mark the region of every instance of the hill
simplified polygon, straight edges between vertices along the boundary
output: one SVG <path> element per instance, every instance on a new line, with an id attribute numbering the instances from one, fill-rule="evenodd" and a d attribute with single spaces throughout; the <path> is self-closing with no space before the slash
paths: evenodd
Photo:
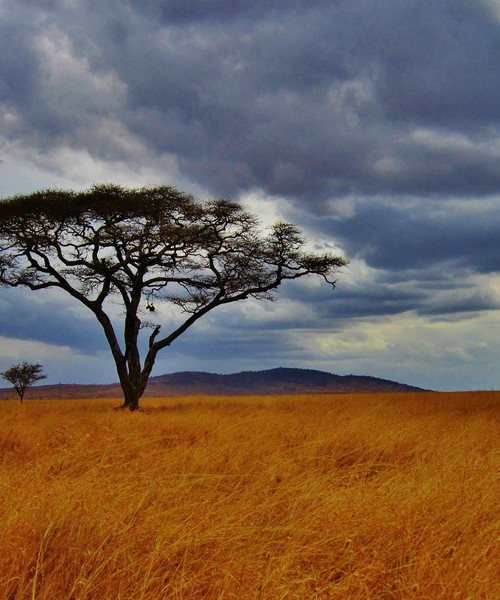
<path id="1" fill-rule="evenodd" d="M 200 372 L 181 372 L 151 377 L 144 396 L 221 395 L 262 395 L 324 393 L 411 392 L 426 391 L 420 388 L 392 381 L 369 376 L 350 375 L 342 376 L 318 370 L 291 368 L 277 368 L 261 371 L 247 371 L 231 374 L 219 374 Z M 33 387 L 27 393 L 27 398 L 69 398 L 118 397 L 122 394 L 118 384 L 102 385 L 60 384 Z M 0 398 L 10 397 L 12 393 L 11 388 L 0 389 Z"/>
<path id="2" fill-rule="evenodd" d="M 262 371 L 247 371 L 225 375 L 209 373 L 191 372 L 182 372 L 154 377 L 149 381 L 148 392 L 152 395 L 163 395 L 157 392 L 166 392 L 178 394 L 194 394 L 223 395 L 322 393 L 350 393 L 400 391 L 419 391 L 419 388 L 391 381 L 368 376 L 359 376 L 355 375 L 341 376 L 326 372 L 316 370 L 292 368 L 276 368 Z"/>

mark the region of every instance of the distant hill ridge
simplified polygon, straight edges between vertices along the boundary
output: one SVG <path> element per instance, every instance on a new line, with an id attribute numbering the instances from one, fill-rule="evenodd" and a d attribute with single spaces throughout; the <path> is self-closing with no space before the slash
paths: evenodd
<path id="1" fill-rule="evenodd" d="M 392 381 L 369 376 L 350 375 L 342 376 L 322 371 L 310 369 L 288 368 L 281 367 L 262 371 L 245 371 L 232 374 L 218 374 L 199 372 L 181 372 L 159 376 L 151 378 L 148 388 L 150 392 L 159 388 L 166 388 L 186 391 L 186 393 L 203 392 L 213 394 L 243 394 L 304 393 L 312 392 L 323 393 L 340 393 L 386 391 L 425 391 L 423 389 Z"/>
<path id="2" fill-rule="evenodd" d="M 428 391 L 420 388 L 371 376 L 348 375 L 342 376 L 318 370 L 280 367 L 261 371 L 246 371 L 230 374 L 220 374 L 187 371 L 151 377 L 144 396 L 223 395 L 261 395 L 284 394 L 331 393 L 404 392 Z M 38 386 L 28 389 L 27 398 L 78 398 L 121 397 L 121 388 L 117 383 L 104 385 L 65 384 Z M 5 388 L 0 391 L 0 398 L 12 397 L 13 389 Z"/>

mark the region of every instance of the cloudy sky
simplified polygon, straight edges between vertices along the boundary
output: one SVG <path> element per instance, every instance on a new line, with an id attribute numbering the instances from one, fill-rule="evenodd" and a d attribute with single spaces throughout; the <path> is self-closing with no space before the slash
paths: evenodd
<path id="1" fill-rule="evenodd" d="M 281 218 L 300 225 L 316 249 L 331 249 L 351 259 L 333 291 L 313 278 L 282 287 L 278 303 L 264 304 L 249 301 L 210 314 L 161 356 L 154 374 L 184 370 L 228 372 L 290 366 L 377 376 L 437 390 L 500 389 L 500 0 L 143 0 L 0 0 L 0 198 L 48 187 L 82 189 L 100 181 L 132 186 L 171 184 L 202 199 L 229 196 L 260 215 L 264 225 Z M 0 289 L 0 370 L 22 360 L 43 362 L 51 382 L 108 382 L 117 380 L 100 329 L 81 307 L 58 293 Z M 167 324 L 171 318 L 166 306 L 159 316 Z"/>

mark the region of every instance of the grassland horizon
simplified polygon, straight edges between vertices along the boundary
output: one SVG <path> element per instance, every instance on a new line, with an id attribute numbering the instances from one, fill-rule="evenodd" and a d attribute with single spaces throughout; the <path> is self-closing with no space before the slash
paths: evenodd
<path id="1" fill-rule="evenodd" d="M 2 535 L 0 539 L 0 598 L 48 600 L 252 599 L 318 598 L 347 599 L 497 599 L 500 595 L 498 580 L 498 489 L 500 392 L 408 392 L 382 394 L 145 398 L 140 413 L 113 411 L 120 399 L 1 401 L 0 406 L 0 488 Z"/>

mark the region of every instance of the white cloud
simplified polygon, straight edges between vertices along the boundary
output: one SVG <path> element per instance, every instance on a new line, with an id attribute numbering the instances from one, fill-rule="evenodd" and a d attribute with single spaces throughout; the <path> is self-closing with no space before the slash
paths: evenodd
<path id="1" fill-rule="evenodd" d="M 180 174 L 176 154 L 156 154 L 152 152 L 136 138 L 130 134 L 118 123 L 103 120 L 100 127 L 96 126 L 94 142 L 98 142 L 100 136 L 108 135 L 106 143 L 120 149 L 108 160 L 84 147 L 77 148 L 61 145 L 42 151 L 32 146 L 26 145 L 20 140 L 13 142 L 0 138 L 0 147 L 2 151 L 2 164 L 0 164 L 0 195 L 4 197 L 18 193 L 25 193 L 44 188 L 61 188 L 82 189 L 95 183 L 110 182 L 126 186 L 137 187 L 165 184 L 173 185 L 200 196 L 206 196 L 201 188 L 188 180 Z"/>
<path id="2" fill-rule="evenodd" d="M 331 211 L 332 218 L 336 220 L 340 220 L 353 217 L 356 212 L 356 199 L 352 197 L 346 197 L 342 198 L 333 198 L 328 201 L 328 207 Z"/>
<path id="3" fill-rule="evenodd" d="M 488 139 L 477 141 L 462 133 L 458 133 L 438 130 L 427 128 L 417 128 L 412 131 L 409 136 L 410 140 L 425 148 L 435 150 L 449 150 L 462 153 L 464 152 L 468 153 L 480 151 L 491 153 L 494 155 L 500 155 L 500 141 L 495 137 Z"/>
<path id="4" fill-rule="evenodd" d="M 274 195 L 267 194 L 261 189 L 255 189 L 243 193 L 239 198 L 240 204 L 248 211 L 257 215 L 265 228 L 271 226 L 278 221 L 289 221 L 292 210 L 292 204 L 287 198 Z"/>
<path id="5" fill-rule="evenodd" d="M 20 361 L 25 360 L 41 362 L 46 359 L 57 359 L 62 360 L 68 358 L 68 354 L 71 355 L 74 351 L 70 348 L 66 346 L 56 346 L 36 341 L 27 340 L 11 339 L 0 336 L 0 361 Z"/>
<path id="6" fill-rule="evenodd" d="M 117 381 L 117 375 L 109 352 L 105 351 L 97 353 L 93 356 L 82 354 L 67 346 L 59 346 L 31 340 L 25 340 L 13 339 L 0 336 L 0 371 L 20 362 L 38 362 L 43 366 L 47 379 L 44 383 L 109 383 Z M 0 379 L 0 388 L 3 383 Z"/>

